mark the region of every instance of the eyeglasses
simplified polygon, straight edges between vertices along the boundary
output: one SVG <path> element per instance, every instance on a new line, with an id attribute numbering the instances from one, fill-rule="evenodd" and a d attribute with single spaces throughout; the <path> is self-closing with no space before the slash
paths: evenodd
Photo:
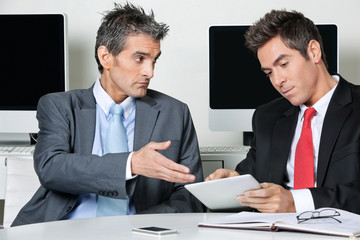
<path id="1" fill-rule="evenodd" d="M 340 216 L 340 213 L 337 211 L 333 209 L 324 209 L 320 211 L 307 211 L 302 213 L 296 217 L 298 221 L 299 224 L 309 220 L 317 219 L 321 219 L 328 218 L 332 219 L 340 223 L 342 222 L 334 217 Z"/>

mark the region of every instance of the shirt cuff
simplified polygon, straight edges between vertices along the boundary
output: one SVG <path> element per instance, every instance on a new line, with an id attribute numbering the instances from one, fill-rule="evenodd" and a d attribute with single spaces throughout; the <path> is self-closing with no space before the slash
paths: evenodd
<path id="1" fill-rule="evenodd" d="M 309 189 L 301 189 L 297 190 L 290 190 L 292 194 L 293 197 L 296 210 L 297 213 L 301 213 L 307 211 L 311 211 L 315 210 L 315 208 L 313 198 L 311 193 Z"/>
<path id="2" fill-rule="evenodd" d="M 127 159 L 126 172 L 126 180 L 129 180 L 134 178 L 138 175 L 133 175 L 131 171 L 131 161 L 133 153 L 134 152 L 131 152 L 128 157 Z"/>

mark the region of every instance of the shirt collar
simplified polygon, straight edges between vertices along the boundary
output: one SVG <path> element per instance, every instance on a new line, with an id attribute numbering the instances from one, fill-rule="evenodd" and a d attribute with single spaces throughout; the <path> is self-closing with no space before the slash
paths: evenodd
<path id="1" fill-rule="evenodd" d="M 100 78 L 97 78 L 97 79 L 94 85 L 93 92 L 97 104 L 104 112 L 106 117 L 107 116 L 109 115 L 109 111 L 111 107 L 111 106 L 116 103 L 114 101 L 102 87 L 100 83 Z M 133 97 L 127 97 L 121 104 L 124 109 L 124 118 L 128 118 L 127 117 L 134 109 L 136 105 L 135 100 Z"/>
<path id="2" fill-rule="evenodd" d="M 316 110 L 316 114 L 314 115 L 318 115 L 325 116 L 327 109 L 333 94 L 337 86 L 337 83 L 333 88 L 320 99 L 312 106 Z M 304 116 L 305 111 L 308 107 L 303 104 L 300 105 L 300 110 L 301 112 L 300 115 L 302 119 Z M 340 79 L 338 75 L 332 75 L 333 79 L 338 83 Z"/>

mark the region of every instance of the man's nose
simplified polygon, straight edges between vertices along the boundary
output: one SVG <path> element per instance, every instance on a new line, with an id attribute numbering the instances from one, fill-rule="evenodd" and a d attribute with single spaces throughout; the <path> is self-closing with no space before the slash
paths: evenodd
<path id="1" fill-rule="evenodd" d="M 285 82 L 285 78 L 281 73 L 273 71 L 271 78 L 271 80 L 275 86 L 276 85 L 277 87 L 281 87 L 281 85 Z"/>
<path id="2" fill-rule="evenodd" d="M 151 79 L 154 75 L 154 64 L 152 63 L 150 64 L 148 64 L 144 65 L 143 69 L 142 70 L 142 75 L 149 79 Z"/>

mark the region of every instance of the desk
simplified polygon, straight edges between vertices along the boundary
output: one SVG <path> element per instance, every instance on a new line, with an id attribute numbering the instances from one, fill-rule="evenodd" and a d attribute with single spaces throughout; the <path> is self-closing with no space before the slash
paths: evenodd
<path id="1" fill-rule="evenodd" d="M 99 240 L 103 239 L 110 240 L 132 239 L 143 240 L 166 239 L 164 240 L 180 239 L 193 240 L 191 239 L 202 240 L 220 239 L 229 240 L 235 239 L 252 240 L 289 240 L 312 239 L 316 240 L 321 239 L 340 239 L 344 240 L 345 238 L 327 236 L 303 233 L 287 232 L 278 232 L 222 229 L 204 228 L 198 228 L 197 223 L 227 215 L 229 213 L 191 213 L 187 214 L 156 214 L 108 217 L 50 222 L 46 223 L 27 225 L 0 230 L 0 240 L 17 240 L 21 239 L 32 240 L 70 240 L 74 239 Z M 146 226 L 155 226 L 169 228 L 178 230 L 179 234 L 170 236 L 159 237 L 140 234 L 131 232 L 131 227 L 143 227 Z"/>
<path id="2" fill-rule="evenodd" d="M 212 154 L 201 154 L 202 163 L 203 167 L 204 177 L 206 177 L 217 169 L 220 168 L 225 168 L 234 169 L 239 162 L 246 157 L 245 153 L 241 154 L 237 153 L 225 154 L 210 153 Z M 4 205 L 6 182 L 6 171 L 5 160 L 7 156 L 0 154 L 0 225 L 4 224 L 3 223 L 3 219 Z M 32 156 L 26 156 L 22 155 L 18 157 L 32 159 Z"/>

